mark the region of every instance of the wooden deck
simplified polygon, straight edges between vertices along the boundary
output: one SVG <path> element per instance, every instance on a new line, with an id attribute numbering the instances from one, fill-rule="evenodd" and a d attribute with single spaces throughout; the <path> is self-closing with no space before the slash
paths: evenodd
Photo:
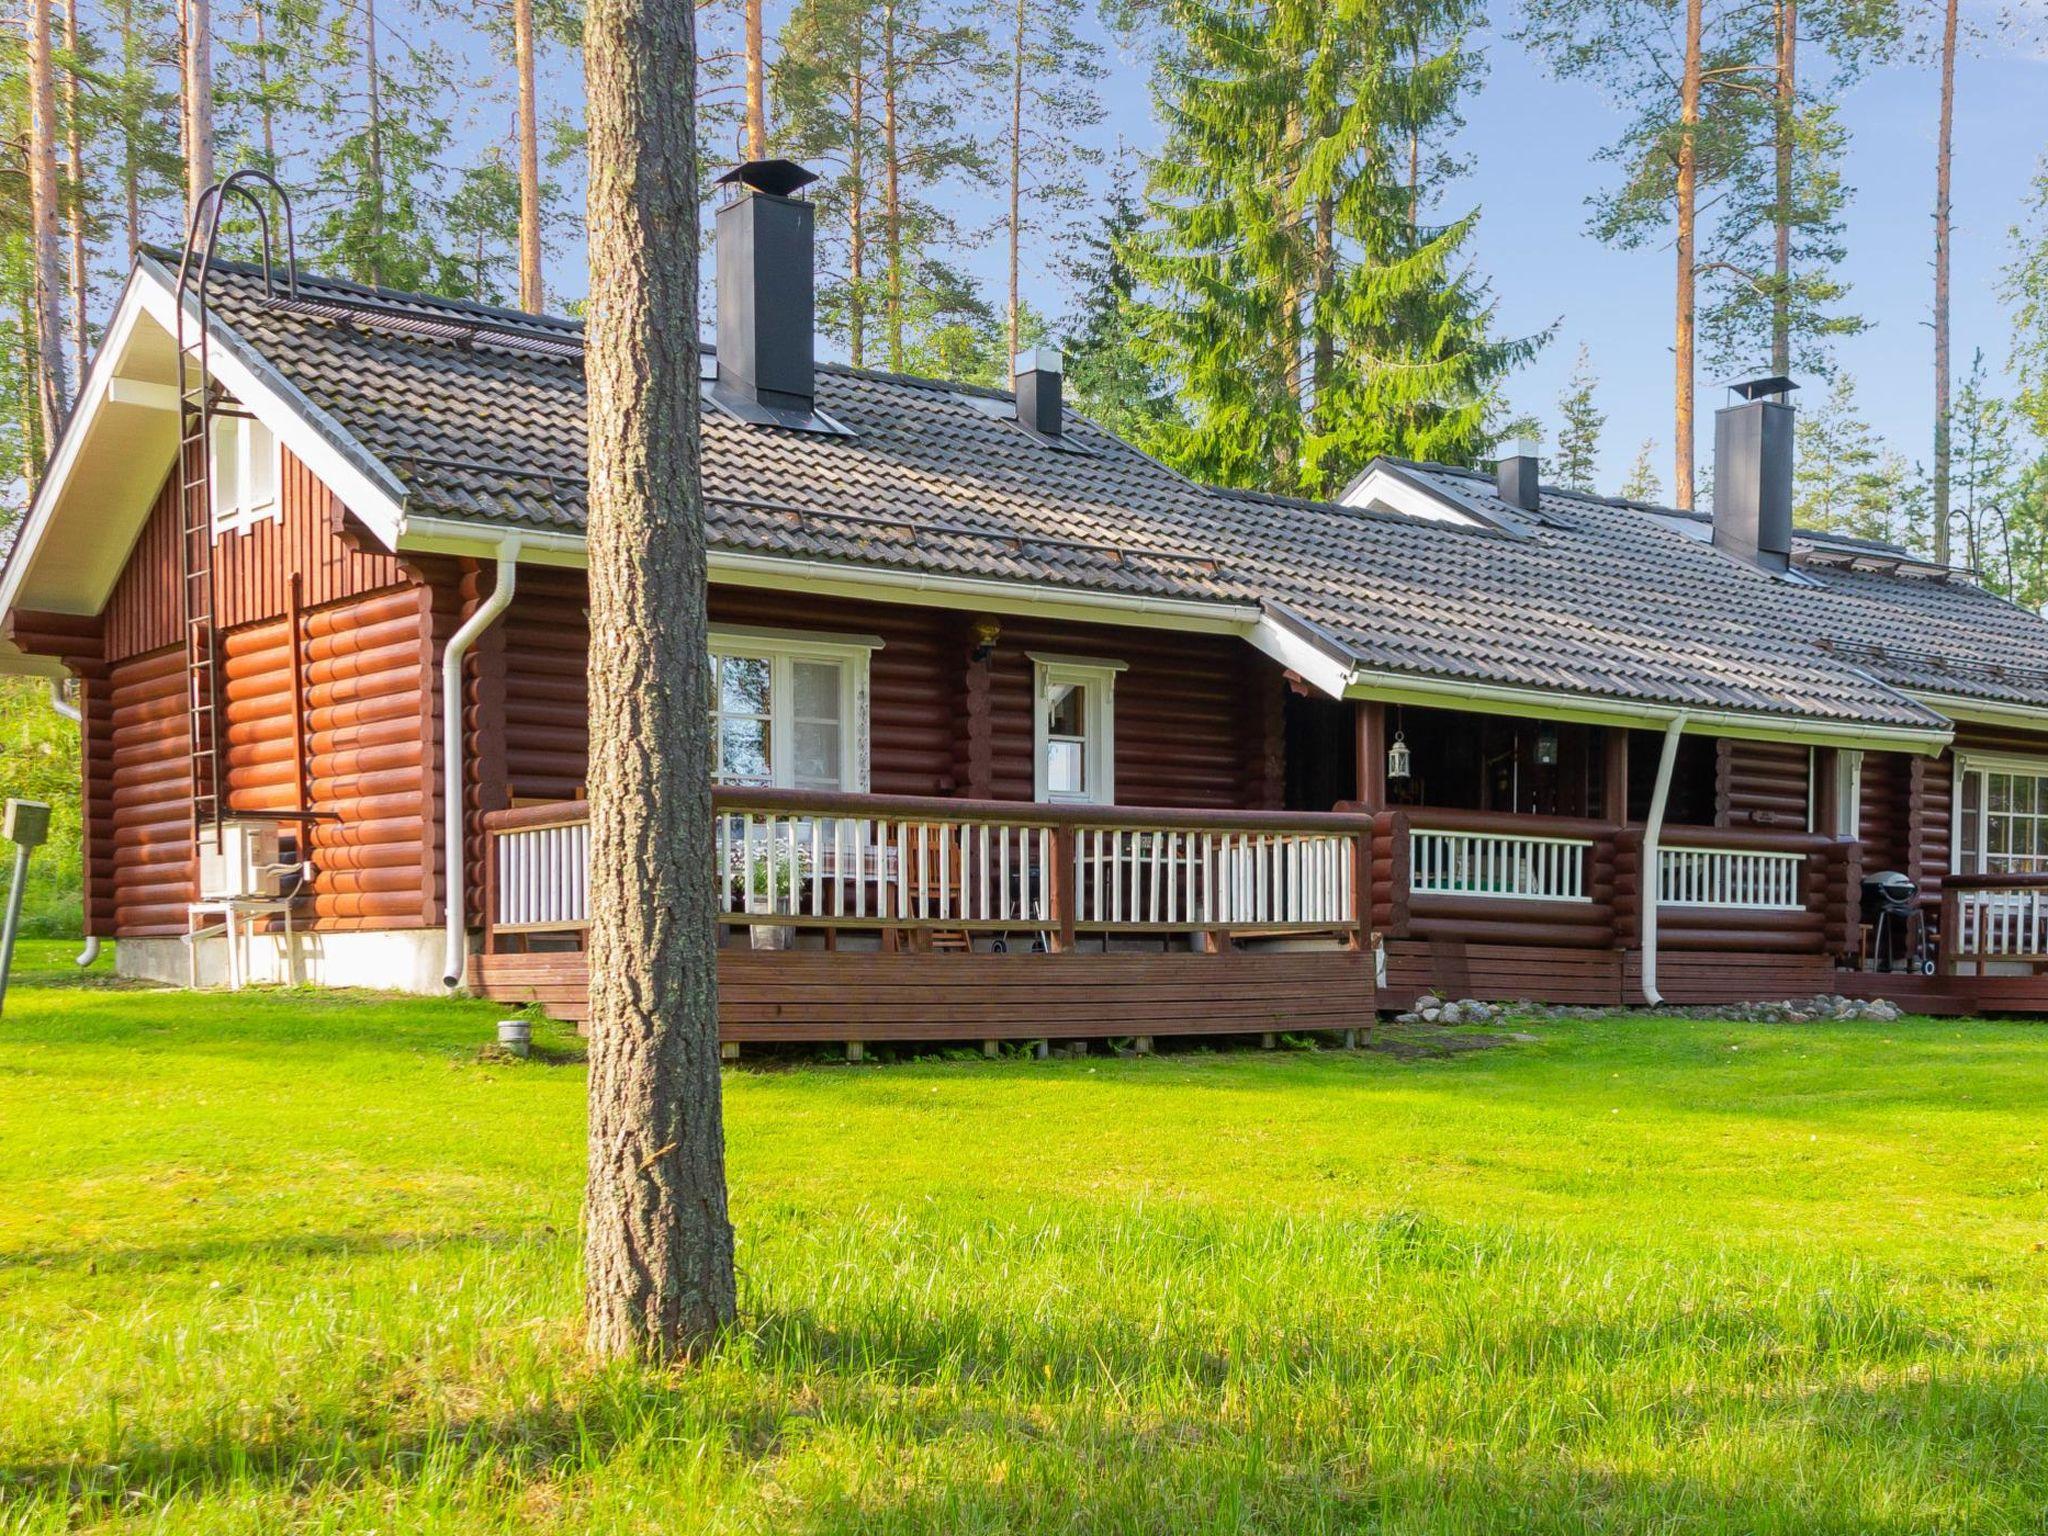
<path id="1" fill-rule="evenodd" d="M 1344 1030 L 1370 1027 L 1377 1007 L 1370 956 L 1359 952 L 1179 954 L 1003 954 L 725 951 L 719 956 L 720 1039 L 732 1042 L 869 1040 L 919 1041 L 1059 1039 Z M 581 951 L 473 956 L 469 973 L 472 990 L 510 1003 L 537 1002 L 556 1016 L 580 1021 L 586 1014 L 587 968 Z"/>

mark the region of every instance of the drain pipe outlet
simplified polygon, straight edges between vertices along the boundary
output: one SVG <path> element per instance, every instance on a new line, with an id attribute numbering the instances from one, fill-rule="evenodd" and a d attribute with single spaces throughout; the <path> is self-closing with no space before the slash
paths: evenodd
<path id="1" fill-rule="evenodd" d="M 453 989 L 462 983 L 466 948 L 466 921 L 461 676 L 462 663 L 475 641 L 500 616 L 511 601 L 516 588 L 519 541 L 511 538 L 498 546 L 494 586 L 490 594 L 450 638 L 444 650 L 441 669 L 445 935 L 444 986 Z"/>
<path id="2" fill-rule="evenodd" d="M 1661 839 L 1669 790 L 1680 740 L 1689 717 L 1681 713 L 1667 722 L 1655 783 L 1643 834 L 1640 882 L 1641 920 L 1641 984 L 1646 1004 L 1657 1007 L 1664 1001 L 1658 989 L 1658 919 L 1661 888 Z"/>

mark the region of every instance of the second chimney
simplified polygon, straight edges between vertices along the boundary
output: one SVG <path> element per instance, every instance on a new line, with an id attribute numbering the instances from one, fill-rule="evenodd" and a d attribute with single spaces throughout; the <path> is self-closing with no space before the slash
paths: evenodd
<path id="1" fill-rule="evenodd" d="M 814 318 L 814 206 L 791 195 L 818 177 L 788 160 L 749 161 L 719 178 L 721 185 L 735 185 L 739 193 L 716 213 L 716 280 L 718 388 L 770 410 L 811 412 L 815 393 Z"/>
<path id="2" fill-rule="evenodd" d="M 1500 499 L 1524 511 L 1533 512 L 1538 511 L 1540 492 L 1540 463 L 1535 442 L 1527 437 L 1514 441 L 1512 452 L 1496 461 L 1497 492 Z"/>
<path id="3" fill-rule="evenodd" d="M 1018 421 L 1027 428 L 1044 437 L 1059 437 L 1063 426 L 1063 355 L 1057 348 L 1037 347 L 1015 355 L 1013 371 Z"/>
<path id="4" fill-rule="evenodd" d="M 1785 377 L 1770 377 L 1732 386 L 1743 402 L 1720 409 L 1716 414 L 1712 538 L 1715 547 L 1767 571 L 1784 572 L 1790 568 L 1793 530 L 1794 410 L 1787 397 L 1796 386 Z"/>

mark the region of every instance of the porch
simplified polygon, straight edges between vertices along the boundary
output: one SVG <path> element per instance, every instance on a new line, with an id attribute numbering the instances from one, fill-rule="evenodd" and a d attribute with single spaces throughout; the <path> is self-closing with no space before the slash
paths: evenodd
<path id="1" fill-rule="evenodd" d="M 1641 1000 L 1645 864 L 1642 826 L 1626 821 L 1407 807 L 1372 812 L 1197 812 L 766 789 L 716 789 L 722 1037 L 728 1041 L 1069 1039 L 1356 1030 L 1424 992 L 1608 1006 Z M 2048 877 L 1953 877 L 1944 888 L 1940 976 L 1862 970 L 1861 845 L 1853 838 L 1760 827 L 1667 826 L 1657 856 L 1659 991 L 1672 1003 L 1716 1003 L 1848 991 L 1943 1011 L 2042 1006 L 2033 964 L 2048 959 Z M 477 992 L 577 1019 L 585 1010 L 588 819 L 581 801 L 497 811 L 484 818 L 487 923 L 468 975 Z"/>

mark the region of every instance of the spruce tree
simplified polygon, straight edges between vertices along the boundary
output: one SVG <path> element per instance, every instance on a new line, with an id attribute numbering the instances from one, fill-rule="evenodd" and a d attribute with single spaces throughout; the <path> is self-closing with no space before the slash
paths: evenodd
<path id="1" fill-rule="evenodd" d="M 1083 239 L 1067 263 L 1068 281 L 1081 303 L 1063 338 L 1067 385 L 1076 408 L 1113 434 L 1133 442 L 1157 437 L 1167 422 L 1175 418 L 1176 408 L 1159 375 L 1138 353 L 1131 314 L 1136 283 L 1127 253 L 1141 226 L 1141 215 L 1129 193 L 1119 187 L 1097 228 Z"/>
<path id="2" fill-rule="evenodd" d="M 1606 419 L 1595 403 L 1594 392 L 1599 382 L 1591 367 L 1589 350 L 1582 342 L 1566 392 L 1559 400 L 1559 422 L 1556 451 L 1551 472 L 1559 485 L 1590 493 L 1596 490 L 1600 434 Z"/>
<path id="3" fill-rule="evenodd" d="M 1856 407 L 1853 379 L 1845 372 L 1838 372 L 1822 405 L 1800 413 L 1796 429 L 1795 520 L 1798 526 L 1878 540 L 1889 539 L 1893 530 L 1896 468 L 1886 464 L 1882 444 Z"/>
<path id="4" fill-rule="evenodd" d="M 1663 498 L 1663 487 L 1656 468 L 1657 445 L 1653 439 L 1644 439 L 1617 493 L 1623 499 L 1653 505 L 1661 503 Z"/>
<path id="5" fill-rule="evenodd" d="M 1132 268 L 1146 299 L 1137 312 L 1143 356 L 1173 382 L 1190 416 L 1164 422 L 1147 445 L 1190 475 L 1224 484 L 1330 493 L 1379 453 L 1464 463 L 1487 448 L 1487 421 L 1501 378 L 1541 342 L 1494 338 L 1490 295 L 1468 266 L 1474 214 L 1418 226 L 1403 175 L 1409 131 L 1455 112 L 1455 86 L 1470 70 L 1457 41 L 1466 13 L 1426 0 L 1386 6 L 1294 0 L 1182 0 L 1173 10 L 1180 34 L 1161 62 L 1155 92 L 1169 135 L 1151 170 L 1148 234 L 1132 248 Z M 1450 46 L 1417 66 L 1411 44 L 1425 17 Z"/>

